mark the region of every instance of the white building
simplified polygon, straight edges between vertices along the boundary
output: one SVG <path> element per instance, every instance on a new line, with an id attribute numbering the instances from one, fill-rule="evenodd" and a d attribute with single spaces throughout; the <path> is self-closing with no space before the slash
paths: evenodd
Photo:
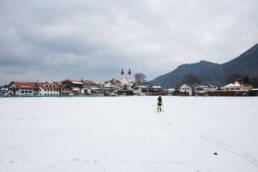
<path id="1" fill-rule="evenodd" d="M 248 84 L 246 84 L 242 82 L 239 80 L 237 81 L 236 81 L 227 85 L 226 85 L 223 87 L 221 88 L 225 91 L 248 91 L 252 89 L 253 87 L 252 85 Z"/>
<path id="2" fill-rule="evenodd" d="M 112 80 L 109 80 L 105 82 L 103 86 L 106 88 L 111 88 L 119 90 L 122 88 L 122 85 L 120 81 L 113 78 Z"/>
<path id="3" fill-rule="evenodd" d="M 180 92 L 187 93 L 191 96 L 193 95 L 193 91 L 191 87 L 189 85 L 185 84 L 183 84 L 180 88 Z"/>
<path id="4" fill-rule="evenodd" d="M 174 88 L 168 88 L 167 90 L 166 88 L 167 93 L 171 95 L 172 94 L 177 90 Z"/>
<path id="5" fill-rule="evenodd" d="M 8 87 L 0 87 L 0 95 L 7 95 L 8 93 Z"/>
<path id="6" fill-rule="evenodd" d="M 46 83 L 36 83 L 36 85 L 38 88 L 38 95 L 41 96 L 59 96 L 60 94 L 59 90 L 59 86 L 57 84 L 48 82 L 44 82 Z"/>
<path id="7" fill-rule="evenodd" d="M 30 96 L 37 95 L 38 91 L 38 89 L 34 82 L 23 82 L 13 81 L 8 85 L 9 89 L 8 94 L 15 96 Z"/>
<path id="8" fill-rule="evenodd" d="M 124 85 L 132 85 L 133 83 L 132 78 L 132 74 L 130 68 L 127 74 L 126 76 L 124 72 L 122 68 L 121 75 L 121 84 Z"/>
<path id="9" fill-rule="evenodd" d="M 195 86 L 195 92 L 198 94 L 204 94 L 211 91 L 215 91 L 216 90 L 216 86 L 212 85 L 199 85 Z"/>

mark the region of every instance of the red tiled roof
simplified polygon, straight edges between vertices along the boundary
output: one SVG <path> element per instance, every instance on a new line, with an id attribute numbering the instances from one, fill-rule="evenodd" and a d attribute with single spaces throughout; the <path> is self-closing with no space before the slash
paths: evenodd
<path id="1" fill-rule="evenodd" d="M 107 83 L 118 84 L 122 83 L 120 81 L 113 78 L 112 80 L 109 80 L 104 83 Z"/>
<path id="2" fill-rule="evenodd" d="M 44 83 L 36 83 L 37 85 L 44 89 L 59 89 L 59 85 L 58 85 L 53 82 L 53 83 L 46 82 Z M 50 86 L 51 84 L 51 88 Z"/>
<path id="3" fill-rule="evenodd" d="M 14 84 L 18 87 L 16 88 L 28 88 L 37 89 L 37 87 L 36 87 L 34 82 L 22 82 L 14 81 L 10 84 Z"/>
<path id="4" fill-rule="evenodd" d="M 60 82 L 54 81 L 53 83 L 57 85 L 62 85 L 62 82 Z"/>
<path id="5" fill-rule="evenodd" d="M 10 87 L 13 83 L 14 84 L 18 87 L 16 88 L 26 88 L 37 89 L 39 86 L 44 89 L 59 89 L 59 85 L 58 85 L 55 83 L 43 82 L 45 83 L 37 82 L 22 82 L 14 81 L 9 84 Z M 51 88 L 49 85 L 55 85 L 55 87 L 52 86 Z"/>

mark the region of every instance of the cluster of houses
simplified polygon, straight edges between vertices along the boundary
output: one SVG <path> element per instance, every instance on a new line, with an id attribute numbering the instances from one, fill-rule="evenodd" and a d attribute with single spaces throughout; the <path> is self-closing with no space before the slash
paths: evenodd
<path id="1" fill-rule="evenodd" d="M 222 87 L 219 87 L 214 85 L 208 84 L 210 85 L 196 85 L 193 87 L 190 86 L 186 84 L 183 84 L 180 88 L 179 92 L 183 92 L 190 96 L 194 95 L 198 95 L 217 96 L 247 96 L 250 91 L 254 92 L 256 96 L 257 94 L 257 89 L 252 87 L 252 85 L 242 82 L 242 80 L 240 79 L 233 82 Z"/>
<path id="2" fill-rule="evenodd" d="M 25 82 L 13 81 L 8 85 L 0 88 L 0 95 L 9 96 L 77 96 L 81 95 L 100 96 L 106 96 L 129 95 L 150 95 L 155 93 L 160 92 L 161 86 L 155 86 L 145 83 L 140 84 L 136 84 L 132 79 L 132 74 L 130 68 L 127 74 L 125 74 L 122 68 L 121 75 L 121 79 L 119 80 L 114 79 L 114 78 L 103 83 L 98 83 L 93 81 L 87 80 L 69 80 L 69 79 L 59 82 Z"/>
<path id="3" fill-rule="evenodd" d="M 195 95 L 223 96 L 227 96 L 242 95 L 247 94 L 248 91 L 253 90 L 257 93 L 257 89 L 253 89 L 252 85 L 245 84 L 239 80 L 224 86 L 220 88 L 220 87 L 212 85 L 196 85 L 192 87 L 184 83 L 180 88 L 163 88 L 147 83 L 135 83 L 132 79 L 132 74 L 130 68 L 126 75 L 122 68 L 121 75 L 121 79 L 119 80 L 114 79 L 114 78 L 103 83 L 98 83 L 93 81 L 87 80 L 66 80 L 59 82 L 26 82 L 12 81 L 9 85 L 0 87 L 0 95 L 9 96 L 77 96 L 81 95 L 100 96 L 108 96 L 131 95 L 137 95 L 141 96 L 150 95 L 186 95 L 190 96 Z"/>

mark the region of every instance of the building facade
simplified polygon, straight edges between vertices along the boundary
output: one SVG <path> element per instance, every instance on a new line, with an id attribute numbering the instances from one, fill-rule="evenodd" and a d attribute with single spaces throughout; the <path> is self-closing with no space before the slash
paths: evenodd
<path id="1" fill-rule="evenodd" d="M 185 84 L 183 84 L 180 88 L 180 92 L 184 93 L 188 93 L 191 97 L 193 95 L 193 91 L 191 87 L 189 85 Z"/>
<path id="2" fill-rule="evenodd" d="M 132 78 L 132 74 L 130 68 L 127 74 L 125 74 L 122 68 L 121 75 L 121 84 L 124 85 L 132 85 L 133 83 Z"/>
<path id="3" fill-rule="evenodd" d="M 8 85 L 9 91 L 8 89 L 8 94 L 14 96 L 33 96 L 38 94 L 38 88 L 34 82 L 23 82 L 13 81 Z"/>
<path id="4" fill-rule="evenodd" d="M 59 96 L 60 94 L 59 85 L 58 85 L 55 83 L 46 82 L 44 83 L 36 83 L 36 85 L 39 89 L 38 90 L 38 95 L 41 96 Z"/>
<path id="5" fill-rule="evenodd" d="M 226 85 L 223 87 L 221 88 L 225 91 L 248 91 L 254 88 L 253 87 L 252 85 L 243 83 L 241 80 L 238 80 L 236 81 Z"/>

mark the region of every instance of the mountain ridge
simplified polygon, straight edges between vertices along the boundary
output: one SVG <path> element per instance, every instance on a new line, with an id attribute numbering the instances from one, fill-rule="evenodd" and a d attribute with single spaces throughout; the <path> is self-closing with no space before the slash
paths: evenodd
<path id="1" fill-rule="evenodd" d="M 185 75 L 189 73 L 192 73 L 198 76 L 203 84 L 213 84 L 221 86 L 223 85 L 226 79 L 230 74 L 237 73 L 243 76 L 247 76 L 251 77 L 254 76 L 258 76 L 258 44 L 255 45 L 235 58 L 227 62 L 220 64 L 207 61 L 206 60 L 202 60 L 196 63 L 183 64 L 178 66 L 175 70 L 159 76 L 149 82 L 153 84 L 159 85 L 163 87 L 172 87 L 176 84 L 182 84 L 182 80 Z"/>

